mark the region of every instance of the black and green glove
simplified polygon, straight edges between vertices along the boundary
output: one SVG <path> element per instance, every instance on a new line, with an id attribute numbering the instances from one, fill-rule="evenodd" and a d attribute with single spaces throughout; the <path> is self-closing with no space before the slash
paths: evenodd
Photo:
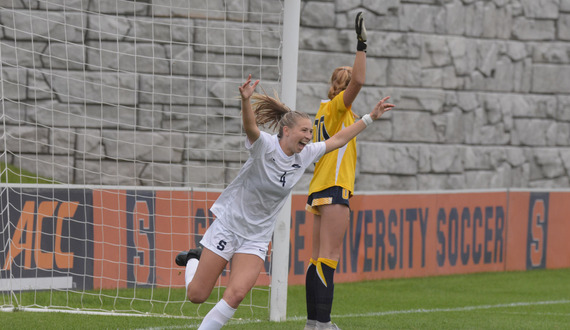
<path id="1" fill-rule="evenodd" d="M 366 44 L 367 39 L 367 35 L 364 22 L 363 12 L 359 12 L 356 17 L 355 22 L 355 29 L 357 36 L 358 41 L 357 44 L 357 51 L 362 51 L 366 52 L 367 45 Z"/>

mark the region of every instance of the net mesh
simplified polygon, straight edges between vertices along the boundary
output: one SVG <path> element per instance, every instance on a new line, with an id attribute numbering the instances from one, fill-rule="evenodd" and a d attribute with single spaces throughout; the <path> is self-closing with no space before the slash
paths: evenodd
<path id="1" fill-rule="evenodd" d="M 196 246 L 213 218 L 209 208 L 219 193 L 237 174 L 247 156 L 243 143 L 238 86 L 250 72 L 255 79 L 261 79 L 265 90 L 280 90 L 283 0 L 222 1 L 171 0 L 167 1 L 85 0 L 21 1 L 2 1 L 0 13 L 0 84 L 1 102 L 0 135 L 1 197 L 0 258 L 0 304 L 4 309 L 15 306 L 69 310 L 165 314 L 193 317 L 200 314 L 200 307 L 185 301 L 183 269 L 172 262 L 178 252 Z M 269 263 L 255 289 L 242 304 L 251 310 L 268 308 Z M 220 300 L 228 274 L 225 270 L 208 304 Z"/>

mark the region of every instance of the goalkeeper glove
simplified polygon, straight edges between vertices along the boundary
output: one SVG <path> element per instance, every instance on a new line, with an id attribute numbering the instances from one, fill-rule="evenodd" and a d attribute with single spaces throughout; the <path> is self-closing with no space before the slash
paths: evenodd
<path id="1" fill-rule="evenodd" d="M 356 17 L 355 22 L 355 29 L 357 36 L 358 41 L 357 44 L 357 51 L 362 51 L 366 52 L 367 45 L 366 44 L 367 39 L 367 35 L 365 27 L 363 13 L 359 12 Z"/>

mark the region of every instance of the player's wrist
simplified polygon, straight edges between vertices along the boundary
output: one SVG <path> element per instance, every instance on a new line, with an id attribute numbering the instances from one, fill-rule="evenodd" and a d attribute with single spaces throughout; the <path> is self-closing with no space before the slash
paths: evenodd
<path id="1" fill-rule="evenodd" d="M 364 41 L 358 40 L 357 45 L 357 51 L 361 51 L 366 52 L 367 48 L 367 44 Z"/>
<path id="2" fill-rule="evenodd" d="M 371 116 L 369 115 L 371 114 L 367 114 L 363 116 L 361 120 L 365 123 L 366 126 L 368 126 L 373 123 L 373 120 Z"/>

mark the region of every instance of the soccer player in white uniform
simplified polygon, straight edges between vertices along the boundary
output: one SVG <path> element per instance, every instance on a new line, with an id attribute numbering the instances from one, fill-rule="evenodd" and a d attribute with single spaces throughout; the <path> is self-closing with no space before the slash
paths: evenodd
<path id="1" fill-rule="evenodd" d="M 377 103 L 371 113 L 324 142 L 308 144 L 312 139 L 312 120 L 307 114 L 291 110 L 277 99 L 268 96 L 254 93 L 259 80 L 252 83 L 250 74 L 245 83 L 239 87 L 242 103 L 242 115 L 243 125 L 246 135 L 245 147 L 249 150 L 250 155 L 238 175 L 222 193 L 210 209 L 217 218 L 208 229 L 200 243 L 205 248 L 181 252 L 176 258 L 176 264 L 186 267 L 185 278 L 188 299 L 194 303 L 202 303 L 209 297 L 219 276 L 231 258 L 232 261 L 229 281 L 222 298 L 203 319 L 199 329 L 219 329 L 230 319 L 241 302 L 254 285 L 264 264 L 268 246 L 273 232 L 277 214 L 281 209 L 293 187 L 300 179 L 305 169 L 325 154 L 343 146 L 394 105 L 386 102 L 389 97 L 385 97 Z M 271 128 L 278 128 L 278 133 L 273 135 L 260 131 L 258 126 L 267 124 Z M 254 99 L 253 106 L 250 99 Z"/>

